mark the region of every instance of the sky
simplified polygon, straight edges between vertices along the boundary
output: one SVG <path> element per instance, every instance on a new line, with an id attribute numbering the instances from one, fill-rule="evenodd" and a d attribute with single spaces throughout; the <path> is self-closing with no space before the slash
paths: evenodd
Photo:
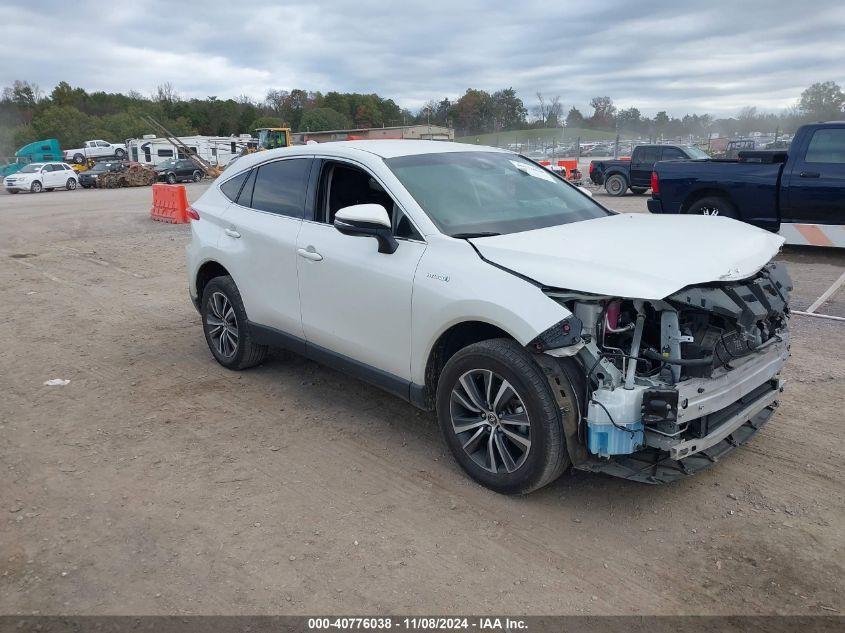
<path id="1" fill-rule="evenodd" d="M 609 95 L 618 107 L 635 106 L 649 116 L 662 109 L 674 116 L 695 112 L 729 117 L 747 105 L 775 113 L 795 104 L 802 90 L 813 82 L 831 80 L 845 85 L 845 2 L 841 0 L 640 0 L 450 1 L 250 1 L 132 0 L 115 2 L 2 0 L 0 87 L 24 78 L 48 93 L 60 80 L 92 91 L 153 93 L 158 85 L 169 81 L 183 98 L 211 96 L 263 98 L 269 89 L 304 88 L 308 90 L 377 93 L 415 111 L 431 98 L 458 98 L 468 87 L 491 91 L 512 86 L 529 108 L 535 104 L 537 91 L 586 111 L 591 96 Z"/>

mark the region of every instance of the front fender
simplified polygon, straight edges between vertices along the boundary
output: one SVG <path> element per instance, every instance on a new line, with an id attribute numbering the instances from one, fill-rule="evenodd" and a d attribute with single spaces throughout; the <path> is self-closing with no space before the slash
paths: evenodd
<path id="1" fill-rule="evenodd" d="M 422 257 L 415 276 L 413 298 L 411 369 L 412 380 L 418 384 L 425 384 L 425 371 L 430 352 L 439 337 L 451 327 L 464 322 L 480 322 L 493 325 L 506 332 L 523 346 L 555 324 L 571 315 L 570 311 L 545 295 L 538 285 L 482 260 L 469 243 L 450 240 L 451 244 L 438 240 L 431 244 Z M 449 262 L 446 268 L 442 262 Z"/>

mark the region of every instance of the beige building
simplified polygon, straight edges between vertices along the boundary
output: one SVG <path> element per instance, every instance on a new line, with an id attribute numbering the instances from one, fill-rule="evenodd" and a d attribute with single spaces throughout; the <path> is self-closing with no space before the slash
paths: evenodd
<path id="1" fill-rule="evenodd" d="M 421 124 L 415 125 L 375 128 L 368 128 L 311 132 L 297 132 L 293 134 L 293 143 L 305 143 L 310 140 L 319 142 L 355 140 L 388 139 L 408 139 L 425 140 L 454 141 L 454 129 L 435 125 Z"/>

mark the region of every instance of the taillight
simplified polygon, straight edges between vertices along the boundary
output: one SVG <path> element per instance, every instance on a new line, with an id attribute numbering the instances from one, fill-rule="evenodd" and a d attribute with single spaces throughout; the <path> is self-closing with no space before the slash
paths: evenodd
<path id="1" fill-rule="evenodd" d="M 196 221 L 200 220 L 200 216 L 196 209 L 189 205 L 186 210 L 186 213 L 189 219 Z"/>
<path id="2" fill-rule="evenodd" d="M 659 195 L 659 179 L 656 171 L 652 171 L 651 176 L 650 186 L 652 191 L 652 195 Z"/>
<path id="3" fill-rule="evenodd" d="M 592 174 L 595 168 L 594 163 L 592 162 L 590 162 L 589 167 L 589 173 Z"/>

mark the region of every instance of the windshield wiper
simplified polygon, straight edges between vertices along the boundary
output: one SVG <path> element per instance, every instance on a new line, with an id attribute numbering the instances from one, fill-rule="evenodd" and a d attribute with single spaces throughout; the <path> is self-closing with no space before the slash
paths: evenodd
<path id="1" fill-rule="evenodd" d="M 463 233 L 459 233 L 451 234 L 451 237 L 458 239 L 465 239 L 498 236 L 502 233 L 494 232 L 465 232 Z"/>

